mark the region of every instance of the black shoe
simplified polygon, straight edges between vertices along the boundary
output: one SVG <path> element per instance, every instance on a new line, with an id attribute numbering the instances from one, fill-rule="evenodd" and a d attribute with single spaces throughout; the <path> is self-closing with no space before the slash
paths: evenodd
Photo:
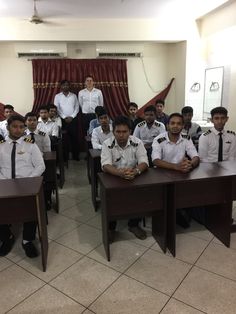
<path id="1" fill-rule="evenodd" d="M 147 237 L 146 231 L 141 228 L 142 227 L 136 226 L 132 226 L 134 227 L 129 227 L 128 230 L 135 235 L 138 239 L 143 240 L 145 240 Z"/>
<path id="2" fill-rule="evenodd" d="M 32 242 L 28 242 L 24 244 L 22 241 L 22 246 L 25 252 L 26 256 L 28 256 L 30 258 L 34 258 L 38 256 L 39 254 L 35 246 Z"/>
<path id="3" fill-rule="evenodd" d="M 3 242 L 0 248 L 0 256 L 6 256 L 11 250 L 14 244 L 15 240 L 15 238 L 13 234 L 11 234 L 10 238 L 6 239 L 8 240 L 3 241 Z"/>
<path id="4" fill-rule="evenodd" d="M 178 210 L 176 214 L 176 223 L 183 228 L 186 229 L 190 227 L 190 220 L 191 220 L 189 216 L 185 210 Z"/>

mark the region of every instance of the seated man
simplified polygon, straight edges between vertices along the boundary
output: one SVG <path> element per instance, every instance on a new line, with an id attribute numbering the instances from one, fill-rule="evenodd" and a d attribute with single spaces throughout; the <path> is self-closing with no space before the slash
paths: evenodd
<path id="1" fill-rule="evenodd" d="M 157 113 L 156 121 L 157 119 L 157 121 L 162 123 L 166 126 L 167 125 L 169 116 L 168 115 L 164 113 L 165 101 L 161 99 L 157 99 L 155 105 Z"/>
<path id="2" fill-rule="evenodd" d="M 136 127 L 134 131 L 133 135 L 142 140 L 147 151 L 148 159 L 149 161 L 149 165 L 152 166 L 152 162 L 151 158 L 152 148 L 153 139 L 157 136 L 162 133 L 166 131 L 164 124 L 156 121 L 156 108 L 153 106 L 149 106 L 145 108 L 144 113 L 144 117 L 145 121 L 140 122 Z"/>
<path id="3" fill-rule="evenodd" d="M 96 118 L 91 120 L 89 125 L 88 134 L 88 135 L 92 135 L 93 130 L 98 127 L 100 126 L 100 124 L 98 120 L 98 116 L 99 112 L 103 110 L 105 108 L 102 106 L 97 106 L 95 109 Z"/>
<path id="4" fill-rule="evenodd" d="M 4 113 L 3 113 L 6 119 L 0 122 L 0 135 L 2 135 L 4 139 L 5 138 L 8 136 L 7 123 L 8 119 L 14 114 L 14 107 L 12 105 L 6 104 L 8 105 L 4 105 Z"/>
<path id="5" fill-rule="evenodd" d="M 52 140 L 57 139 L 59 135 L 59 130 L 58 125 L 49 118 L 49 110 L 47 106 L 42 106 L 39 111 L 39 116 L 37 128 L 38 130 L 48 134 L 51 139 Z"/>
<path id="6" fill-rule="evenodd" d="M 25 131 L 24 118 L 13 115 L 8 120 L 8 125 L 9 137 L 7 137 L 5 141 L 0 144 L 0 179 L 11 179 L 20 178 L 41 176 L 45 169 L 45 167 L 41 152 L 36 144 L 32 143 L 32 141 L 23 137 L 24 129 Z M 22 246 L 27 256 L 31 258 L 38 256 L 37 250 L 32 241 L 35 240 L 36 229 L 37 225 L 35 221 L 24 223 L 23 230 L 23 235 Z M 0 225 L 0 256 L 5 256 L 10 252 L 15 240 L 11 231 L 9 225 Z M 0 210 L 8 210 L 3 208 Z"/>
<path id="7" fill-rule="evenodd" d="M 192 140 L 196 148 L 198 149 L 198 142 L 199 138 L 202 133 L 201 127 L 196 123 L 194 122 L 192 122 L 193 112 L 193 108 L 190 106 L 186 106 L 184 107 L 183 107 L 181 112 L 183 116 L 184 122 L 184 127 L 182 131 L 182 135 L 184 135 L 189 136 Z"/>
<path id="8" fill-rule="evenodd" d="M 60 117 L 57 112 L 57 106 L 53 105 L 55 104 L 51 104 L 48 106 L 49 112 L 49 117 L 52 121 L 56 123 L 56 124 L 61 130 L 62 126 L 62 122 Z"/>
<path id="9" fill-rule="evenodd" d="M 192 140 L 184 137 L 181 134 L 184 125 L 183 116 L 178 113 L 174 113 L 169 116 L 169 121 L 167 126 L 168 131 L 164 133 L 159 135 L 154 139 L 152 147 L 152 156 L 153 164 L 158 167 L 169 169 L 171 169 L 185 173 L 190 172 L 194 168 L 198 166 L 199 162 L 199 158 L 196 149 L 193 144 Z M 187 210 L 179 210 L 177 214 L 177 223 L 185 228 L 189 227 L 190 217 Z"/>
<path id="10" fill-rule="evenodd" d="M 228 112 L 226 108 L 222 107 L 217 107 L 211 110 L 211 121 L 215 126 L 209 130 L 201 135 L 199 139 L 199 155 L 201 162 L 219 162 L 229 160 L 236 160 L 236 139 L 235 132 L 224 129 L 225 125 L 228 120 Z"/>
<path id="11" fill-rule="evenodd" d="M 26 137 L 31 139 L 33 142 L 37 144 L 39 148 L 42 153 L 51 151 L 51 144 L 49 136 L 44 132 L 38 130 L 37 128 L 38 122 L 36 114 L 35 114 L 32 112 L 28 112 L 25 116 L 25 124 L 27 128 L 25 132 L 26 133 Z"/>
<path id="12" fill-rule="evenodd" d="M 113 133 L 112 132 L 112 126 L 113 125 L 109 124 L 110 121 L 105 109 L 102 106 L 102 108 L 97 115 L 100 126 L 93 129 L 91 141 L 92 143 L 93 149 L 102 149 L 102 145 L 105 140 L 111 137 L 112 137 Z"/>
<path id="13" fill-rule="evenodd" d="M 103 171 L 111 174 L 128 180 L 132 180 L 143 172 L 148 169 L 148 163 L 146 151 L 142 142 L 142 141 L 133 136 L 130 135 L 131 129 L 130 122 L 127 117 L 120 116 L 114 119 L 113 126 L 113 132 L 114 136 L 108 139 L 103 143 L 101 155 L 101 163 Z M 146 237 L 146 232 L 139 227 L 140 218 L 135 219 L 130 219 L 128 223 L 129 231 L 133 233 L 137 238 L 144 240 Z M 113 242 L 115 234 L 116 223 L 115 221 L 110 223 L 109 230 L 110 228 L 110 242 Z"/>
<path id="14" fill-rule="evenodd" d="M 137 117 L 138 105 L 136 103 L 132 102 L 131 101 L 128 105 L 128 110 L 129 116 L 128 116 L 131 122 L 131 127 L 132 133 L 133 135 L 134 130 L 137 125 L 138 124 L 143 121 L 143 119 L 139 117 Z"/>

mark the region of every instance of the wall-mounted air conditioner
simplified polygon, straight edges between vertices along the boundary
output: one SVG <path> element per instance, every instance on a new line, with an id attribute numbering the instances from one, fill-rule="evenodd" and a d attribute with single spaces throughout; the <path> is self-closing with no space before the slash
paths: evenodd
<path id="1" fill-rule="evenodd" d="M 96 46 L 96 56 L 99 58 L 139 58 L 143 57 L 143 54 L 144 46 L 138 43 L 131 43 L 127 44 L 126 42 L 119 42 L 107 43 L 102 42 L 104 43 L 97 43 Z"/>
<path id="2" fill-rule="evenodd" d="M 64 43 L 42 43 L 39 42 L 35 43 L 19 43 L 15 44 L 15 48 L 16 56 L 19 58 L 31 58 L 29 59 L 38 58 L 63 58 L 67 57 L 67 45 Z"/>

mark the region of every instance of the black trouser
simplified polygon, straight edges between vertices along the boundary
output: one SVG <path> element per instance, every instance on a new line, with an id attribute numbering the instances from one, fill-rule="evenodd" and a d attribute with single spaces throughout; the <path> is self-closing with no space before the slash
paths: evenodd
<path id="1" fill-rule="evenodd" d="M 130 219 L 128 222 L 128 227 L 137 227 L 139 224 L 141 220 L 141 218 L 138 218 L 134 219 Z M 110 221 L 109 224 L 109 230 L 114 230 L 116 229 L 117 221 Z"/>
<path id="2" fill-rule="evenodd" d="M 30 241 L 36 240 L 35 239 L 37 224 L 37 223 L 33 221 L 34 222 L 27 222 L 23 224 L 23 240 Z M 12 233 L 11 232 L 10 227 L 11 226 L 3 224 L 5 225 L 0 225 L 0 240 L 3 241 L 9 239 Z"/>
<path id="3" fill-rule="evenodd" d="M 96 118 L 96 114 L 94 113 L 90 113 L 84 114 L 84 112 L 82 116 L 83 122 L 83 128 L 84 136 L 88 135 L 87 134 L 87 132 L 89 128 L 90 121 Z"/>
<path id="4" fill-rule="evenodd" d="M 78 117 L 76 116 L 70 123 L 66 123 L 64 119 L 62 121 L 62 130 L 64 130 L 66 131 L 66 135 L 65 135 L 67 143 L 66 144 L 64 139 L 64 142 L 63 149 L 65 153 L 65 154 L 67 157 L 70 151 L 72 152 L 73 159 L 77 160 L 79 157 L 79 139 L 78 132 L 79 134 L 78 125 Z"/>

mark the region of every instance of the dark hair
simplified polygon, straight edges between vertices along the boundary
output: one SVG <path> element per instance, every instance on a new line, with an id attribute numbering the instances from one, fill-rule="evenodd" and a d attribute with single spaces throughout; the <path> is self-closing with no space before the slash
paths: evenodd
<path id="1" fill-rule="evenodd" d="M 14 112 L 14 107 L 12 105 L 8 104 L 7 104 L 5 105 L 4 106 L 4 110 L 7 109 L 13 110 Z"/>
<path id="2" fill-rule="evenodd" d="M 167 123 L 168 125 L 170 121 L 173 117 L 177 117 L 181 118 L 183 123 L 184 123 L 183 116 L 183 115 L 177 112 L 175 113 L 170 114 L 169 118 L 168 119 L 168 123 Z"/>
<path id="3" fill-rule="evenodd" d="M 210 113 L 212 118 L 214 118 L 212 117 L 216 114 L 221 114 L 227 116 L 228 114 L 228 112 L 226 108 L 222 107 L 216 107 L 212 109 Z"/>
<path id="4" fill-rule="evenodd" d="M 25 123 L 25 121 L 23 117 L 19 115 L 12 115 L 7 121 L 9 127 L 14 121 L 19 121 L 23 123 L 24 125 Z"/>
<path id="5" fill-rule="evenodd" d="M 134 102 L 129 102 L 128 105 L 128 109 L 131 107 L 136 107 L 134 108 L 138 109 L 138 105 Z"/>
<path id="6" fill-rule="evenodd" d="M 145 113 L 150 111 L 155 113 L 156 115 L 156 110 L 155 106 L 151 105 L 147 106 L 144 110 L 144 114 Z"/>
<path id="7" fill-rule="evenodd" d="M 37 114 L 36 114 L 33 112 L 30 112 L 26 113 L 25 117 L 25 121 L 30 117 L 36 117 L 37 119 Z"/>
<path id="8" fill-rule="evenodd" d="M 183 107 L 181 111 L 182 115 L 184 114 L 191 113 L 193 114 L 193 108 L 190 106 L 186 106 L 184 107 Z"/>
<path id="9" fill-rule="evenodd" d="M 61 79 L 60 85 L 64 85 L 66 83 L 70 84 L 70 81 L 66 79 L 62 80 Z"/>
<path id="10" fill-rule="evenodd" d="M 123 125 L 124 125 L 128 126 L 129 130 L 131 130 L 131 126 L 130 119 L 128 117 L 124 116 L 120 115 L 122 116 L 118 116 L 114 119 L 113 124 L 113 131 L 115 130 L 116 126 Z"/>
<path id="11" fill-rule="evenodd" d="M 89 74 L 85 76 L 85 80 L 84 80 L 85 82 L 87 78 L 92 78 L 93 81 L 94 79 L 95 78 L 91 75 Z"/>
<path id="12" fill-rule="evenodd" d="M 57 109 L 57 106 L 53 104 L 50 104 L 46 107 L 48 107 L 48 110 L 53 109 Z"/>
<path id="13" fill-rule="evenodd" d="M 97 106 L 95 109 L 95 114 L 98 115 L 100 111 L 103 111 L 104 109 L 104 107 L 102 106 Z"/>
<path id="14" fill-rule="evenodd" d="M 41 110 L 45 110 L 49 112 L 49 107 L 46 105 L 41 106 L 39 109 L 39 113 Z"/>
<path id="15" fill-rule="evenodd" d="M 107 115 L 107 113 L 105 109 L 105 108 L 102 107 L 102 110 L 101 108 L 97 114 L 98 118 L 104 115 Z"/>
<path id="16" fill-rule="evenodd" d="M 157 99 L 155 103 L 155 105 L 159 104 L 163 104 L 161 105 L 165 106 L 165 101 L 161 99 Z"/>

